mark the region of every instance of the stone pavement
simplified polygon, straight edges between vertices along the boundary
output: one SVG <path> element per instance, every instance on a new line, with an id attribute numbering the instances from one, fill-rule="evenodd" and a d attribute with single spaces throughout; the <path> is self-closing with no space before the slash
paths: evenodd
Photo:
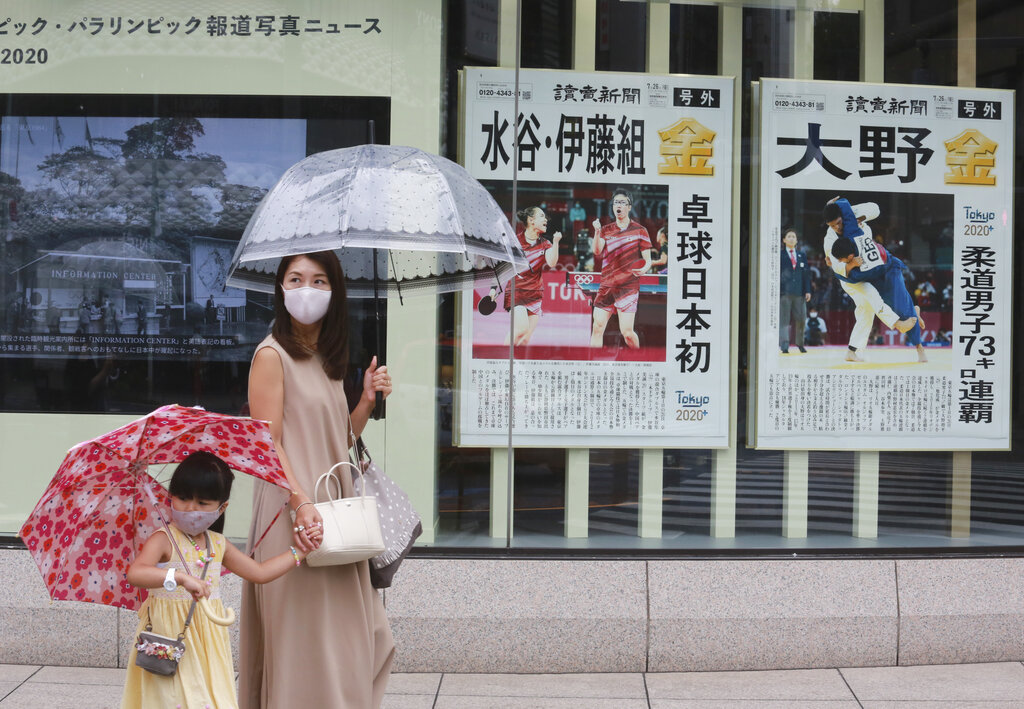
<path id="1" fill-rule="evenodd" d="M 1024 664 L 1017 662 L 983 664 L 733 672 L 602 674 L 472 674 L 408 673 L 392 675 L 385 709 L 733 709 L 748 708 L 771 709 L 852 708 L 879 709 L 1024 709 Z M 0 665 L 0 709 L 102 709 L 118 707 L 124 669 L 78 668 L 30 665 Z"/>

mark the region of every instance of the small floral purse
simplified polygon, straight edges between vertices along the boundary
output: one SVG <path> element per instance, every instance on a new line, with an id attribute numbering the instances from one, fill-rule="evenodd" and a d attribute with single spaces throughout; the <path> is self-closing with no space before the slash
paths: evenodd
<path id="1" fill-rule="evenodd" d="M 184 655 L 186 648 L 184 641 L 185 632 L 189 626 L 196 607 L 196 599 L 191 604 L 182 630 L 175 639 L 152 632 L 152 623 L 147 606 L 147 619 L 145 630 L 139 633 L 135 646 L 137 652 L 136 657 L 136 665 L 152 673 L 165 676 L 171 676 L 175 674 L 180 660 Z M 203 570 L 199 580 L 204 580 L 210 564 L 203 564 Z M 209 536 L 207 532 L 206 537 L 207 550 L 211 548 Z"/>
<path id="2" fill-rule="evenodd" d="M 136 644 L 136 665 L 148 671 L 159 675 L 170 676 L 175 674 L 180 660 L 184 654 L 186 647 L 183 641 L 184 633 L 179 634 L 177 639 L 171 638 L 150 632 L 151 624 L 147 623 L 147 630 L 139 633 Z"/>

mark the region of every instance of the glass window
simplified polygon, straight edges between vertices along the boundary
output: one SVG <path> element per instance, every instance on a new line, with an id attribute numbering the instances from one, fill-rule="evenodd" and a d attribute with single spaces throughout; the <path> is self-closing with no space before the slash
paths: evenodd
<path id="1" fill-rule="evenodd" d="M 521 66 L 525 68 L 572 69 L 573 4 L 562 0 L 525 0 L 521 5 Z"/>
<path id="2" fill-rule="evenodd" d="M 814 12 L 814 78 L 822 80 L 856 81 L 860 79 L 860 59 L 861 33 L 859 13 L 824 12 Z"/>
<path id="3" fill-rule="evenodd" d="M 758 250 L 775 241 L 760 232 L 765 205 L 758 91 L 770 79 L 848 83 L 851 111 L 859 99 L 858 83 L 935 86 L 929 113 L 959 110 L 941 93 L 959 88 L 1018 90 L 1024 7 L 1000 0 L 887 0 L 883 3 L 523 1 L 516 8 L 493 0 L 447 0 L 429 7 L 401 0 L 382 24 L 382 44 L 344 62 L 310 37 L 293 38 L 311 54 L 258 53 L 261 71 L 198 81 L 195 95 L 160 90 L 169 78 L 127 90 L 110 70 L 85 89 L 69 88 L 69 66 L 96 53 L 84 36 L 41 69 L 30 91 L 8 70 L 0 131 L 0 416 L 54 412 L 61 432 L 78 431 L 96 413 L 139 414 L 175 400 L 233 414 L 245 411 L 249 358 L 272 318 L 268 296 L 224 288 L 225 268 L 255 206 L 285 168 L 306 155 L 371 140 L 415 145 L 473 168 L 527 249 L 536 235 L 552 241 L 533 253 L 531 284 L 427 296 L 426 317 L 410 316 L 405 298 L 387 301 L 379 326 L 373 301 L 352 301 L 352 392 L 371 353 L 385 354 L 400 387 L 386 420 L 367 429 L 377 455 L 422 466 L 408 484 L 426 522 L 422 548 L 543 554 L 824 551 L 995 550 L 1019 547 L 1024 527 L 1022 387 L 1019 378 L 998 383 L 1012 394 L 1011 451 L 944 453 L 941 438 L 903 451 L 829 450 L 828 435 L 813 449 L 754 449 L 759 320 Z M 591 438 L 589 446 L 548 435 L 596 393 L 614 398 L 611 415 L 648 411 L 654 386 L 622 384 L 679 354 L 684 327 L 668 297 L 693 285 L 669 280 L 668 267 L 687 259 L 679 219 L 700 208 L 699 169 L 733 170 L 720 231 L 728 283 L 717 305 L 730 341 L 713 359 L 729 379 L 712 393 L 730 404 L 726 447 L 706 441 Z M 844 194 L 882 205 L 871 239 L 911 265 L 903 284 L 929 322 L 929 346 L 937 361 L 956 344 L 957 212 L 950 190 L 877 192 L 862 173 L 862 135 L 829 135 L 850 145 Z M 822 316 L 810 345 L 843 355 L 857 321 L 856 305 L 832 275 L 822 211 L 832 186 L 787 190 L 779 199 L 812 273 L 806 306 Z M 604 258 L 595 240 L 628 205 L 619 232 L 634 228 L 643 260 L 643 232 L 665 272 L 645 271 L 632 329 L 613 319 L 595 329 Z M 14 486 L 14 507 L 0 532 L 10 537 L 32 503 L 18 470 L 35 455 L 29 444 L 6 438 L 0 480 Z M 580 334 L 571 346 L 542 337 L 516 348 L 515 288 L 539 290 L 544 331 Z M 487 412 L 502 422 L 491 436 L 466 434 L 467 401 L 484 390 L 464 364 L 487 359 L 497 392 Z M 542 407 L 544 395 L 559 400 L 544 436 L 510 427 L 510 412 Z M 220 66 L 224 53 L 194 55 L 177 43 L 158 56 L 177 69 Z M 734 92 L 736 130 L 709 131 L 701 121 Z M 514 382 L 517 371 L 562 375 L 546 394 Z M 868 345 L 896 349 L 900 335 L 876 324 Z M 792 114 L 794 125 L 809 126 L 822 108 L 811 101 Z M 947 165 L 950 132 L 935 143 L 930 168 Z M 693 91 L 720 74 L 736 78 L 723 93 Z M 540 76 L 560 103 L 546 115 L 539 98 Z M 629 359 L 633 335 L 661 359 Z M 592 349 L 613 363 L 589 380 Z M 875 381 L 906 382 L 908 369 L 884 369 Z M 500 68 L 485 87 L 470 83 L 471 72 Z M 485 91 L 496 97 L 483 114 L 469 111 Z M 903 130 L 894 161 L 915 153 Z M 702 405 L 681 404 L 670 415 L 697 417 Z M 198 31 L 206 44 L 218 41 L 216 21 Z M 1014 241 L 1012 215 L 1006 212 L 1005 249 Z M 1010 337 L 1020 352 L 1022 329 L 1014 320 Z M 1013 136 L 1019 142 L 1022 111 L 1015 110 Z M 465 140 L 471 132 L 489 137 L 486 146 Z M 495 307 L 491 316 L 478 308 L 485 294 Z M 1024 313 L 1024 294 L 1017 288 L 1012 303 Z M 1008 272 L 1015 279 L 1023 258 L 1017 253 Z M 633 104 L 660 118 L 632 115 Z M 687 184 L 686 204 L 672 191 Z M 671 107 L 671 122 L 653 110 Z"/>
<path id="4" fill-rule="evenodd" d="M 10 302 L 4 331 L 11 343 L 0 353 L 2 406 L 6 411 L 145 413 L 165 403 L 184 401 L 235 414 L 245 409 L 248 366 L 254 344 L 264 338 L 273 315 L 269 295 L 224 286 L 227 268 L 243 230 L 260 199 L 289 165 L 312 153 L 366 142 L 369 121 L 374 121 L 378 138 L 387 142 L 390 120 L 388 99 L 301 98 L 222 96 L 171 96 L 15 94 L 5 102 L 0 170 L 10 177 L 0 284 Z M 369 328 L 362 303 L 356 303 L 353 351 L 362 363 L 363 328 Z M 259 158 L 253 158 L 252 145 L 262 146 Z"/>
<path id="5" fill-rule="evenodd" d="M 885 5 L 885 81 L 892 83 L 907 83 L 956 86 L 957 82 L 956 70 L 957 58 L 957 3 L 953 0 L 942 0 L 935 2 L 900 2 L 896 0 L 886 0 Z"/>
<path id="6" fill-rule="evenodd" d="M 646 68 L 647 8 L 646 3 L 625 3 L 612 0 L 596 0 L 595 69 L 602 71 L 620 71 L 643 72 Z"/>
<path id="7" fill-rule="evenodd" d="M 670 42 L 670 73 L 716 74 L 718 70 L 719 54 L 719 8 L 712 6 L 671 4 L 671 36 L 677 40 Z"/>

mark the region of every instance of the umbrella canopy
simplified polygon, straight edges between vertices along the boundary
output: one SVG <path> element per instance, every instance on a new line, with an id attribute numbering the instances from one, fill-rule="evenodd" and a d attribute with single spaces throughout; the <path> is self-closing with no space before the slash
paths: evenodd
<path id="1" fill-rule="evenodd" d="M 525 257 L 511 225 L 488 191 L 461 166 L 440 156 L 405 146 L 365 145 L 313 154 L 290 167 L 264 198 L 248 223 L 232 261 L 228 285 L 273 293 L 275 271 L 282 256 L 334 249 L 342 264 L 349 296 L 362 297 L 410 292 L 425 286 L 444 293 L 470 287 L 481 274 L 501 280 L 526 267 Z"/>
<path id="2" fill-rule="evenodd" d="M 147 595 L 127 582 L 126 571 L 145 541 L 162 526 L 169 515 L 169 497 L 166 489 L 149 474 L 147 466 L 179 462 L 195 451 L 209 451 L 224 460 L 231 468 L 283 488 L 282 495 L 289 489 L 266 422 L 218 414 L 199 409 L 174 405 L 162 407 L 146 416 L 99 437 L 76 445 L 70 450 L 19 534 L 38 566 L 52 599 L 93 602 L 136 610 Z"/>

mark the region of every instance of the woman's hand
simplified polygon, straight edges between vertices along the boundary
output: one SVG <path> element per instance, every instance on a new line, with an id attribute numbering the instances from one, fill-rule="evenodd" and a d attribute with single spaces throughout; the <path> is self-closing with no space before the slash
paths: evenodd
<path id="1" fill-rule="evenodd" d="M 297 512 L 293 527 L 293 539 L 296 547 L 305 554 L 319 547 L 323 538 L 322 518 L 313 504 L 302 504 Z"/>
<path id="2" fill-rule="evenodd" d="M 363 397 L 370 405 L 375 404 L 375 395 L 377 391 L 381 392 L 384 398 L 388 397 L 392 391 L 392 381 L 386 365 L 377 366 L 377 357 L 374 356 L 364 376 L 363 389 Z"/>

